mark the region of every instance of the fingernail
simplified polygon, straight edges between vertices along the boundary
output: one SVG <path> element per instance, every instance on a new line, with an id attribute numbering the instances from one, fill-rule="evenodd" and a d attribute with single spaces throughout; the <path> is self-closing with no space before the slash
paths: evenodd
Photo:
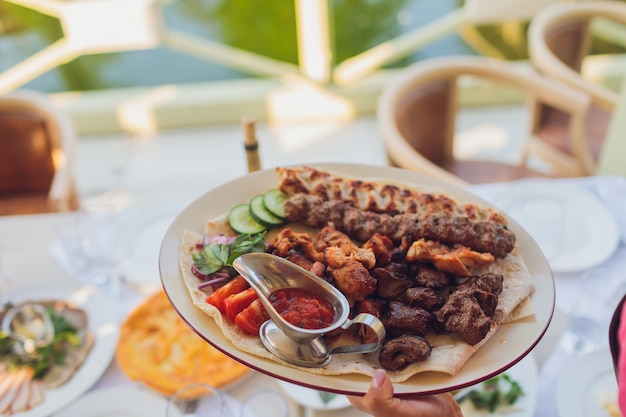
<path id="1" fill-rule="evenodd" d="M 376 388 L 380 387 L 383 383 L 386 375 L 385 371 L 382 369 L 376 369 L 373 374 L 372 383 L 372 387 Z"/>

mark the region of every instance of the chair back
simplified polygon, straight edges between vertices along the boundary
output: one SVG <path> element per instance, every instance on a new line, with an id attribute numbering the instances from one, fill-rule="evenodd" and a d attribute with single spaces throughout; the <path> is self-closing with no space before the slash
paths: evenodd
<path id="1" fill-rule="evenodd" d="M 377 116 L 389 160 L 393 165 L 431 175 L 456 183 L 472 183 L 506 181 L 528 177 L 547 175 L 527 167 L 528 158 L 522 155 L 519 164 L 498 163 L 491 161 L 460 160 L 454 156 L 455 122 L 459 108 L 457 89 L 457 81 L 462 75 L 482 78 L 514 88 L 523 94 L 566 110 L 573 115 L 571 122 L 573 127 L 579 127 L 589 105 L 589 97 L 561 84 L 556 84 L 534 72 L 519 71 L 510 63 L 488 58 L 467 56 L 450 56 L 429 59 L 411 65 L 405 69 L 389 84 L 384 89 L 378 103 Z M 585 142 L 584 134 L 577 130 L 578 141 Z M 560 173 L 560 167 L 555 167 L 556 172 Z"/>
<path id="2" fill-rule="evenodd" d="M 588 142 L 586 147 L 575 147 L 565 127 L 568 122 L 568 115 L 550 106 L 539 104 L 535 121 L 539 138 L 557 150 L 563 158 L 572 155 L 581 162 L 581 175 L 592 175 L 595 171 L 610 121 L 618 99 L 618 92 L 586 78 L 581 74 L 584 60 L 589 54 L 592 42 L 592 25 L 595 19 L 605 19 L 617 24 L 626 24 L 626 4 L 618 1 L 581 1 L 583 2 L 559 3 L 545 7 L 532 19 L 528 30 L 529 54 L 532 65 L 539 71 L 558 81 L 565 83 L 590 95 L 592 102 L 584 127 Z"/>
<path id="3" fill-rule="evenodd" d="M 74 128 L 69 116 L 57 109 L 43 93 L 23 90 L 0 96 L 0 214 L 21 214 L 71 210 L 77 208 L 77 201 L 71 171 L 71 164 L 76 137 Z"/>

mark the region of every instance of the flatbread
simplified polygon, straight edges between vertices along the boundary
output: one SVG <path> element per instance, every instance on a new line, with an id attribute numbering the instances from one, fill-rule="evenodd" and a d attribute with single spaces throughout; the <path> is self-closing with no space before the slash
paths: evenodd
<path id="1" fill-rule="evenodd" d="M 500 324 L 532 315 L 532 304 L 528 301 L 534 290 L 532 278 L 517 247 L 504 258 L 497 259 L 495 263 L 472 271 L 474 274 L 499 273 L 504 276 L 503 289 L 499 297 L 492 328 L 484 339 L 473 346 L 450 334 L 431 334 L 426 336 L 433 347 L 431 355 L 427 360 L 415 363 L 400 371 L 388 372 L 393 382 L 402 382 L 419 373 L 432 371 L 455 375 L 467 361 L 497 330 Z M 205 302 L 207 294 L 197 288 L 199 281 L 191 271 L 193 262 L 191 254 L 198 250 L 196 244 L 202 241 L 201 233 L 216 234 L 232 234 L 225 217 L 210 220 L 205 231 L 185 231 L 181 240 L 179 259 L 180 271 L 194 305 L 213 318 L 233 345 L 242 351 L 314 373 L 328 375 L 336 375 L 354 373 L 372 376 L 374 370 L 381 367 L 377 357 L 378 353 L 366 354 L 335 355 L 327 366 L 316 368 L 300 368 L 280 360 L 266 350 L 258 337 L 248 335 L 222 316 L 216 308 Z M 352 198 L 370 208 L 373 200 L 378 205 L 392 206 L 397 211 L 400 203 L 390 200 L 395 193 L 389 193 L 395 186 L 382 182 L 356 180 L 334 174 L 313 172 L 313 177 L 323 180 L 313 181 L 310 189 L 305 180 L 311 178 L 311 169 L 307 168 L 286 170 L 279 168 L 279 187 L 287 184 L 294 187 L 291 192 L 322 192 L 330 199 L 334 198 L 341 199 Z M 452 198 L 441 192 L 440 196 L 445 197 L 445 207 L 450 207 L 460 215 L 470 215 L 482 220 L 489 220 L 506 224 L 506 217 L 496 210 L 475 205 L 457 205 Z M 416 205 L 409 199 L 416 198 L 420 200 L 420 192 L 413 187 L 408 194 L 403 186 L 399 188 L 402 192 L 396 195 L 399 202 L 402 197 L 402 208 L 406 210 Z M 290 192 L 288 187 L 281 187 L 282 191 Z M 456 204 L 451 206 L 450 201 Z"/>
<path id="2" fill-rule="evenodd" d="M 249 373 L 250 369 L 222 353 L 208 344 L 200 337 L 182 320 L 169 301 L 164 291 L 157 291 L 132 312 L 122 325 L 116 355 L 117 362 L 128 378 L 142 383 L 164 395 L 171 395 L 184 386 L 194 383 L 206 383 L 219 388 L 232 383 Z"/>

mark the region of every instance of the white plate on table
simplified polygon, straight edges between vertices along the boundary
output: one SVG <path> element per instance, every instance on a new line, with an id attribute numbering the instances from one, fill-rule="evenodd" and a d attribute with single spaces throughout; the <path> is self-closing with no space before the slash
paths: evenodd
<path id="1" fill-rule="evenodd" d="M 91 391 L 53 417 L 165 417 L 168 403 L 167 398 L 148 389 L 137 386 L 115 386 Z M 233 417 L 240 417 L 241 404 L 231 396 L 222 393 L 226 404 Z M 246 410 L 244 417 L 257 417 L 251 410 Z"/>
<path id="2" fill-rule="evenodd" d="M 165 203 L 146 206 L 133 207 L 126 210 L 121 216 L 119 242 L 121 253 L 122 262 L 121 273 L 126 281 L 139 285 L 160 285 L 160 278 L 158 268 L 158 259 L 161 242 L 168 228 L 176 216 L 182 209 L 184 205 L 180 203 Z"/>
<path id="3" fill-rule="evenodd" d="M 146 389 L 134 386 L 119 386 L 99 389 L 89 392 L 72 404 L 55 415 L 56 417 L 165 417 L 167 402 L 166 398 Z"/>
<path id="4" fill-rule="evenodd" d="M 186 322 L 203 338 L 221 351 L 254 369 L 278 379 L 310 388 L 346 395 L 362 395 L 369 389 L 371 378 L 362 374 L 328 375 L 315 374 L 305 370 L 283 365 L 275 361 L 245 352 L 235 347 L 225 336 L 214 320 L 194 305 L 180 274 L 178 259 L 180 240 L 185 230 L 203 231 L 206 220 L 224 215 L 231 207 L 246 201 L 263 191 L 276 187 L 277 177 L 275 169 L 267 169 L 238 178 L 209 191 L 187 206 L 176 218 L 164 237 L 159 258 L 160 273 L 164 288 L 174 306 Z M 528 233 L 512 219 L 510 226 L 517 236 L 517 240 L 536 288 L 531 298 L 534 314 L 532 318 L 520 320 L 513 325 L 503 325 L 455 375 L 433 372 L 421 373 L 395 385 L 395 394 L 400 397 L 418 394 L 433 394 L 462 388 L 480 382 L 504 371 L 519 361 L 532 350 L 544 334 L 553 314 L 555 298 L 554 280 L 546 258 Z M 313 167 L 357 178 L 382 178 L 406 184 L 415 184 L 424 189 L 438 189 L 447 192 L 461 201 L 490 206 L 486 201 L 464 189 L 433 178 L 397 168 L 354 164 L 317 164 Z"/>
<path id="5" fill-rule="evenodd" d="M 605 404 L 617 403 L 617 384 L 612 362 L 612 358 L 609 349 L 605 348 L 573 359 L 572 364 L 564 369 L 560 377 L 557 389 L 557 403 L 560 417 L 610 417 Z"/>
<path id="6" fill-rule="evenodd" d="M 46 390 L 44 402 L 30 410 L 15 414 L 15 417 L 47 417 L 71 403 L 89 389 L 98 380 L 108 367 L 114 355 L 118 339 L 119 329 L 116 319 L 116 305 L 108 295 L 90 286 L 75 286 L 64 282 L 44 281 L 36 284 L 14 288 L 9 293 L 10 299 L 14 302 L 33 300 L 43 300 L 58 299 L 68 301 L 85 310 L 88 316 L 89 327 L 95 338 L 94 345 L 86 360 L 71 378 L 63 385 L 54 389 Z"/>
<path id="7" fill-rule="evenodd" d="M 535 239 L 547 258 L 552 269 L 557 272 L 572 272 L 586 270 L 604 262 L 614 253 L 619 243 L 619 229 L 613 214 L 591 193 L 574 186 L 532 179 L 519 181 L 507 184 L 504 191 L 496 193 L 489 199 L 517 221 Z"/>

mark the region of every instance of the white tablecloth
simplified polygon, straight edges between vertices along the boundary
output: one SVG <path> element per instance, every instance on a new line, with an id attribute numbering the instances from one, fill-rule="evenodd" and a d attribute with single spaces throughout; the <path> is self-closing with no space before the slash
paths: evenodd
<path id="1" fill-rule="evenodd" d="M 13 216 L 0 218 L 0 266 L 15 279 L 35 282 L 52 277 L 70 277 L 58 252 L 58 232 L 69 215 L 38 215 L 34 216 Z M 572 360 L 570 356 L 558 353 L 557 344 L 562 331 L 567 323 L 567 316 L 571 311 L 585 270 L 572 273 L 555 273 L 556 297 L 557 312 L 545 337 L 539 344 L 535 352 L 540 369 L 539 378 L 539 395 L 535 417 L 557 417 L 555 394 L 560 374 L 565 364 Z M 607 284 L 614 285 L 626 282 L 626 179 L 619 177 L 589 177 L 591 178 L 555 180 L 557 184 L 566 184 L 590 191 L 611 210 L 619 225 L 621 240 L 619 246 L 607 261 L 594 268 L 602 268 L 607 277 Z M 257 374 L 229 392 L 240 400 L 255 390 L 268 387 L 280 390 L 275 381 L 261 374 Z M 91 390 L 112 386 L 133 385 L 121 372 L 114 360 L 106 372 Z M 141 301 L 150 288 L 133 287 L 132 291 L 127 293 L 120 301 L 120 321 L 136 305 Z M 471 190 L 488 200 L 511 184 L 491 184 L 471 187 Z M 360 416 L 364 414 L 348 408 L 336 411 L 307 412 L 308 416 Z M 291 416 L 302 415 L 302 410 L 291 401 Z"/>

